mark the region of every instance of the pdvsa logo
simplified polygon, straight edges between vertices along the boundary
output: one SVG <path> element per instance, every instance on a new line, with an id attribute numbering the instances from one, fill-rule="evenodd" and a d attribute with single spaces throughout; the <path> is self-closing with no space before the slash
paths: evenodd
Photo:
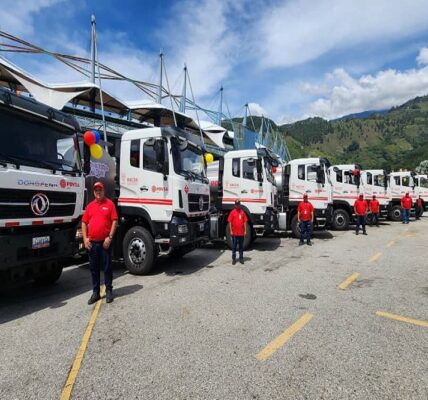
<path id="1" fill-rule="evenodd" d="M 189 186 L 188 188 L 187 184 L 184 188 L 185 193 L 188 194 L 189 190 Z"/>
<path id="2" fill-rule="evenodd" d="M 77 182 L 66 181 L 65 179 L 61 179 L 60 182 L 60 187 L 64 189 L 69 187 L 76 188 L 80 187 L 80 184 Z"/>
<path id="3" fill-rule="evenodd" d="M 43 216 L 48 212 L 49 208 L 49 200 L 48 198 L 45 194 L 41 193 L 36 193 L 32 198 L 30 204 L 31 209 L 33 213 L 37 216 Z"/>

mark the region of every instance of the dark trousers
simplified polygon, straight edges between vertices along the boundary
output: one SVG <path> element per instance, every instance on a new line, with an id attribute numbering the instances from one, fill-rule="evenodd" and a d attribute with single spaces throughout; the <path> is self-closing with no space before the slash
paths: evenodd
<path id="1" fill-rule="evenodd" d="M 358 233 L 361 225 L 363 232 L 366 232 L 366 228 L 365 223 L 366 223 L 365 218 L 365 216 L 361 216 L 357 215 L 356 226 L 356 232 Z"/>
<path id="2" fill-rule="evenodd" d="M 112 283 L 113 277 L 111 263 L 111 246 L 106 251 L 103 247 L 103 242 L 92 242 L 92 248 L 88 252 L 90 268 L 92 279 L 92 285 L 94 293 L 100 293 L 100 272 L 102 268 L 104 275 L 104 281 L 107 291 L 112 291 Z"/>
<path id="3" fill-rule="evenodd" d="M 232 259 L 236 259 L 236 253 L 238 245 L 239 245 L 239 258 L 242 259 L 243 259 L 244 236 L 232 236 Z"/>
<path id="4" fill-rule="evenodd" d="M 372 219 L 371 224 L 374 225 L 379 225 L 379 213 L 372 213 Z"/>
<path id="5" fill-rule="evenodd" d="M 402 208 L 402 217 L 403 223 L 404 223 L 408 224 L 409 223 L 410 215 L 410 209 Z"/>
<path id="6" fill-rule="evenodd" d="M 422 212 L 422 207 L 419 207 L 416 203 L 415 208 L 415 213 L 416 219 L 420 219 Z"/>
<path id="7" fill-rule="evenodd" d="M 312 230 L 312 223 L 309 219 L 309 221 L 300 221 L 300 225 L 299 223 L 300 229 L 300 240 L 302 243 L 305 239 L 306 237 L 307 242 L 310 242 L 311 238 Z"/>

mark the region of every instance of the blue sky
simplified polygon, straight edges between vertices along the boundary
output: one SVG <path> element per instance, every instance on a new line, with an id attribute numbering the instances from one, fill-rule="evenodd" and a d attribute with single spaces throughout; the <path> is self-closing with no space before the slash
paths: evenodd
<path id="1" fill-rule="evenodd" d="M 181 93 L 182 66 L 187 63 L 197 102 L 206 107 L 217 107 L 219 87 L 223 84 L 227 104 L 232 115 L 241 114 L 245 103 L 250 103 L 252 113 L 268 115 L 279 123 L 320 115 L 327 119 L 370 109 L 385 109 L 419 95 L 428 94 L 428 0 L 399 1 L 393 0 L 316 0 L 195 0 L 121 1 L 3 0 L 0 15 L 0 29 L 49 49 L 82 56 L 89 56 L 89 30 L 91 13 L 96 14 L 99 55 L 100 61 L 135 79 L 157 82 L 158 54 L 160 48 L 164 49 L 171 87 L 176 94 Z M 2 53 L 21 67 L 49 82 L 61 82 L 82 80 L 81 76 L 46 57 L 38 56 L 14 56 Z M 106 89 L 125 100 L 135 100 L 144 96 L 129 84 L 106 84 Z"/>

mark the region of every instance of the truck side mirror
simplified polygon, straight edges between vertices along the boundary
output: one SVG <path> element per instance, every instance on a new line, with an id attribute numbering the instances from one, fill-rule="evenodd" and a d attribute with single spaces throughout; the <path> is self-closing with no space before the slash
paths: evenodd
<path id="1" fill-rule="evenodd" d="M 263 176 L 262 172 L 263 172 L 262 164 L 261 160 L 258 159 L 256 162 L 257 174 L 257 178 L 259 182 L 262 182 L 263 180 Z"/>
<path id="2" fill-rule="evenodd" d="M 316 178 L 317 183 L 324 184 L 325 184 L 325 176 L 324 172 L 321 167 L 322 166 L 317 166 L 316 172 L 317 180 Z"/>
<path id="3" fill-rule="evenodd" d="M 90 150 L 88 145 L 83 144 L 83 171 L 85 175 L 89 175 L 91 169 L 90 156 Z"/>

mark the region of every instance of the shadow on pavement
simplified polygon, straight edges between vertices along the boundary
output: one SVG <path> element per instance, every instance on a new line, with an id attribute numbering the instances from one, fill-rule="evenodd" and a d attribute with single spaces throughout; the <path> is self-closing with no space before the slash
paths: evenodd
<path id="1" fill-rule="evenodd" d="M 55 284 L 48 286 L 39 286 L 31 282 L 27 282 L 4 287 L 0 289 L 0 324 L 17 319 L 44 309 L 53 309 L 60 308 L 66 305 L 69 300 L 86 292 L 89 298 L 91 291 L 91 278 L 88 264 L 85 263 L 81 265 L 65 268 L 60 278 Z M 114 279 L 128 272 L 123 268 L 117 268 L 113 264 Z M 122 295 L 125 295 L 128 289 L 131 293 L 142 288 L 127 288 Z M 100 281 L 103 282 L 103 276 Z M 118 287 L 117 291 L 121 290 Z"/>

